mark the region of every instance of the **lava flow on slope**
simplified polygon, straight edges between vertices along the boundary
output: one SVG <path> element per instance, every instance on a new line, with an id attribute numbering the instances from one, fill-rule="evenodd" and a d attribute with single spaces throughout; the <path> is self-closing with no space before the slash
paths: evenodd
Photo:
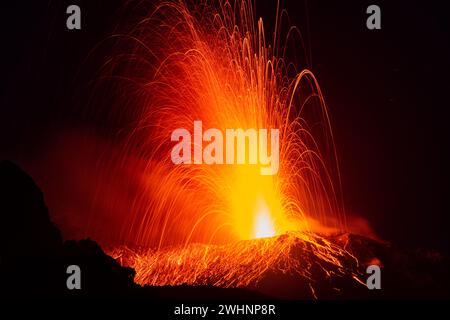
<path id="1" fill-rule="evenodd" d="M 190 244 L 184 247 L 173 247 L 162 250 L 132 249 L 125 247 L 113 249 L 108 253 L 122 264 L 134 268 L 136 272 L 135 282 L 142 285 L 163 286 L 189 285 L 194 286 L 212 286 L 228 288 L 240 287 L 253 289 L 271 296 L 282 298 L 326 298 L 342 296 L 348 292 L 340 292 L 345 288 L 351 288 L 352 294 L 357 290 L 362 291 L 367 289 L 365 282 L 365 264 L 360 264 L 352 251 L 346 249 L 350 234 L 344 234 L 326 237 L 307 232 L 291 232 L 280 236 L 241 241 L 225 245 Z M 366 246 L 364 256 L 361 252 L 357 253 L 367 262 L 372 254 Z"/>

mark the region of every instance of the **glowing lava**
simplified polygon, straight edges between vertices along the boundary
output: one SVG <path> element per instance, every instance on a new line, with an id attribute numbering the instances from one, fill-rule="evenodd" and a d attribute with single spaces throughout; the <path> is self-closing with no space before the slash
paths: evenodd
<path id="1" fill-rule="evenodd" d="M 122 242 L 150 248 L 140 255 L 134 254 L 129 264 L 137 269 L 137 282 L 157 285 L 186 283 L 193 284 L 205 283 L 222 286 L 245 285 L 256 279 L 282 256 L 286 256 L 297 239 L 303 239 L 312 254 L 341 269 L 338 255 L 346 254 L 344 250 L 320 237 L 310 235 L 311 231 L 345 230 L 345 218 L 339 196 L 339 172 L 328 110 L 315 77 L 306 67 L 286 63 L 283 54 L 297 34 L 295 28 L 287 27 L 278 9 L 272 45 L 267 44 L 262 19 L 254 21 L 253 2 L 220 0 L 215 7 L 207 1 L 163 3 L 125 35 L 117 35 L 116 47 L 123 49 L 105 64 L 105 79 L 116 80 L 121 91 L 116 100 L 117 109 L 107 110 L 113 114 L 127 114 L 133 121 L 128 121 L 121 132 L 125 142 L 120 157 L 111 160 L 112 166 L 125 166 L 131 157 L 140 159 L 145 165 L 132 175 L 141 177 L 137 194 L 123 217 Z M 204 164 L 177 166 L 171 160 L 171 133 L 178 128 L 189 128 L 199 119 L 206 128 L 216 128 L 224 133 L 229 128 L 255 129 L 276 128 L 280 132 L 279 169 L 275 176 L 260 175 L 261 164 L 208 165 Z M 274 238 L 292 231 L 298 232 L 298 237 L 288 236 L 279 241 Z M 289 270 L 300 267 L 288 260 Z M 202 146 L 193 144 L 193 153 Z M 248 156 L 250 150 L 238 150 Z M 247 242 L 242 240 L 264 238 Z"/>
<path id="2" fill-rule="evenodd" d="M 271 237 L 275 235 L 275 231 L 271 220 L 270 215 L 267 211 L 263 211 L 259 212 L 256 218 L 255 227 L 255 238 L 258 238 Z"/>
<path id="3" fill-rule="evenodd" d="M 254 228 L 254 238 L 259 238 L 272 237 L 276 235 L 276 234 L 269 210 L 263 200 L 260 200 L 255 219 Z"/>
<path id="4" fill-rule="evenodd" d="M 325 238 L 308 232 L 292 232 L 276 237 L 240 241 L 224 245 L 191 244 L 184 248 L 170 248 L 162 250 L 132 249 L 125 247 L 116 248 L 110 251 L 110 255 L 117 259 L 121 264 L 132 267 L 136 270 L 135 281 L 142 285 L 205 285 L 223 287 L 243 287 L 255 289 L 274 297 L 288 297 L 293 293 L 297 298 L 300 290 L 302 296 L 317 298 L 328 290 L 339 292 L 339 288 L 332 287 L 334 282 L 338 283 L 345 279 L 357 287 L 366 290 L 362 281 L 363 271 L 354 255 L 342 248 L 346 243 L 345 236 Z M 277 285 L 280 279 L 290 279 L 288 284 L 282 288 Z M 321 291 L 316 288 L 317 282 L 322 285 Z M 323 288 L 324 283 L 330 286 Z"/>

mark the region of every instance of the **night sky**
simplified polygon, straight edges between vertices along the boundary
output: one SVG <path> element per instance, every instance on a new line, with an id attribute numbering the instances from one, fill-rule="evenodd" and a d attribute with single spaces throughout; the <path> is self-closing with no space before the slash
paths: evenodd
<path id="1" fill-rule="evenodd" d="M 450 37 L 445 7 L 438 1 L 365 1 L 285 1 L 284 6 L 288 11 L 291 22 L 299 27 L 304 36 L 307 51 L 306 64 L 316 75 L 330 110 L 340 162 L 345 204 L 348 213 L 368 220 L 374 229 L 382 238 L 407 247 L 427 247 L 450 251 L 448 238 L 449 222 L 449 156 L 448 93 L 450 89 Z M 38 182 L 46 194 L 46 179 L 55 179 L 48 167 L 44 175 L 32 164 L 35 158 L 40 157 L 41 147 L 60 127 L 77 126 L 89 120 L 81 115 L 87 97 L 79 94 L 95 76 L 95 62 L 84 63 L 91 49 L 119 26 L 122 18 L 120 1 L 92 1 L 42 1 L 1 3 L 0 16 L 2 84 L 0 88 L 0 158 L 14 160 L 39 177 Z M 79 4 L 82 11 L 82 31 L 68 31 L 65 27 L 65 9 L 70 4 Z M 380 5 L 382 14 L 382 30 L 368 30 L 365 25 L 367 16 L 365 10 L 370 3 Z M 263 16 L 267 30 L 272 30 L 275 2 L 263 1 L 257 4 L 257 14 Z"/>

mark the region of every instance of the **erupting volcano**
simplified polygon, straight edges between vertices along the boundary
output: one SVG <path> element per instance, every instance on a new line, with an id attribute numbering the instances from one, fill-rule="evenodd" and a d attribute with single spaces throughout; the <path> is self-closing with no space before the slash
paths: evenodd
<path id="1" fill-rule="evenodd" d="M 267 45 L 262 20 L 255 22 L 252 3 L 219 1 L 216 8 L 208 3 L 164 3 L 133 27 L 129 34 L 117 36 L 117 48 L 123 48 L 105 63 L 101 84 L 118 82 L 121 87 L 120 96 L 114 105 L 108 105 L 110 117 L 126 118 L 128 122 L 116 136 L 125 140 L 118 156 L 112 157 L 108 169 L 126 168 L 141 177 L 141 187 L 133 201 L 133 205 L 123 217 L 122 240 L 159 249 L 169 245 L 185 245 L 198 242 L 212 244 L 280 235 L 290 231 L 345 231 L 345 218 L 340 200 L 339 175 L 327 108 L 315 77 L 308 69 L 300 70 L 279 56 L 288 48 L 280 45 L 283 16 L 278 14 L 272 45 Z M 216 137 L 207 142 L 194 130 L 191 149 L 194 160 L 183 165 L 175 165 L 171 160 L 171 151 L 176 143 L 171 140 L 171 135 L 177 128 L 191 128 L 201 120 L 204 128 L 215 128 L 223 132 L 232 129 L 243 132 L 242 137 L 233 136 L 211 152 L 214 159 L 218 151 L 231 158 L 231 162 L 202 163 L 202 150 L 212 146 Z M 279 171 L 274 175 L 261 175 L 262 164 L 249 161 L 255 154 L 250 135 L 244 134 L 250 129 L 279 129 Z M 257 140 L 256 150 L 270 150 L 270 141 Z M 129 160 L 134 156 L 145 162 L 143 168 L 134 168 Z M 296 28 L 289 28 L 287 34 L 288 40 L 296 34 Z M 231 144 L 236 150 L 230 155 L 227 146 Z M 221 147 L 227 143 L 226 151 Z"/>
<path id="2" fill-rule="evenodd" d="M 124 139 L 119 154 L 101 162 L 105 175 L 125 167 L 139 179 L 139 187 L 128 210 L 121 217 L 120 242 L 135 248 L 147 248 L 126 255 L 126 264 L 136 268 L 138 283 L 155 285 L 206 284 L 226 287 L 251 285 L 264 271 L 281 263 L 283 271 L 298 273 L 308 278 L 308 268 L 299 261 L 291 261 L 290 250 L 300 242 L 306 244 L 307 251 L 343 272 L 347 272 L 339 259 L 342 255 L 353 257 L 336 243 L 331 242 L 321 236 L 341 234 L 346 231 L 346 221 L 340 195 L 340 179 L 334 142 L 327 107 L 317 81 L 311 70 L 286 60 L 289 44 L 296 40 L 293 50 L 302 45 L 300 31 L 286 24 L 286 16 L 277 6 L 275 29 L 268 44 L 262 19 L 255 21 L 254 3 L 245 1 L 189 2 L 180 1 L 160 4 L 126 33 L 114 36 L 118 50 L 105 64 L 99 86 L 115 84 L 121 93 L 113 105 L 108 105 L 110 116 L 128 120 L 117 136 Z M 195 130 L 192 134 L 192 150 L 184 150 L 180 157 L 189 156 L 182 166 L 171 161 L 174 144 L 171 134 L 179 128 L 192 128 L 195 123 L 224 132 L 228 130 L 277 129 L 279 133 L 279 167 L 275 175 L 262 175 L 263 163 L 249 160 L 257 157 L 257 148 L 274 152 L 274 141 L 252 141 L 250 134 L 230 138 L 217 144 L 219 136 L 207 139 Z M 202 150 L 208 147 L 215 162 L 202 163 Z M 115 247 L 111 252 L 114 257 L 122 257 L 129 249 Z M 144 165 L 134 168 L 130 167 L 129 158 L 138 158 Z M 224 164 L 224 156 L 234 164 Z M 228 147 L 234 148 L 231 156 Z M 324 273 L 331 272 L 324 266 Z"/>
<path id="3" fill-rule="evenodd" d="M 0 185 L 1 289 L 7 296 L 54 297 L 139 297 L 161 299 L 247 299 L 448 298 L 450 259 L 443 253 L 429 249 L 435 245 L 445 249 L 446 215 L 438 200 L 446 199 L 441 169 L 447 167 L 440 154 L 444 146 L 438 138 L 441 134 L 436 108 L 422 108 L 436 105 L 436 84 L 446 84 L 440 68 L 448 59 L 432 61 L 442 46 L 433 14 L 418 7 L 387 3 L 382 6 L 390 14 L 413 11 L 410 21 L 433 21 L 422 25 L 433 37 L 426 37 L 427 44 L 418 49 L 413 25 L 392 19 L 381 29 L 366 28 L 364 6 L 331 2 L 286 2 L 301 28 L 293 27 L 282 2 L 256 3 L 252 0 L 132 0 L 103 3 L 83 2 L 72 15 L 64 3 L 44 3 L 43 10 L 15 7 L 16 14 L 28 13 L 41 28 L 26 46 L 21 44 L 26 28 L 5 28 L 10 45 L 5 52 L 7 86 L 0 97 L 6 107 L 1 116 Z M 80 28 L 66 30 L 68 20 L 82 18 Z M 368 218 L 382 236 L 395 244 L 383 241 L 369 228 Z M 337 82 L 333 75 L 346 78 Z"/>

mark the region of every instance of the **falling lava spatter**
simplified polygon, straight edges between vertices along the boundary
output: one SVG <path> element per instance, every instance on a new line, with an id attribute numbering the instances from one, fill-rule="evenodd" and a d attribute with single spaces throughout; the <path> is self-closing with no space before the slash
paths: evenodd
<path id="1" fill-rule="evenodd" d="M 328 110 L 314 74 L 309 69 L 285 62 L 284 55 L 290 42 L 298 34 L 296 28 L 287 27 L 278 6 L 272 44 L 267 44 L 262 19 L 255 21 L 254 4 L 250 1 L 217 1 L 215 6 L 206 1 L 190 2 L 163 2 L 124 35 L 115 35 L 117 52 L 105 63 L 103 80 L 119 83 L 122 97 L 109 112 L 119 114 L 127 111 L 131 125 L 124 130 L 126 138 L 121 154 L 111 159 L 108 168 L 127 166 L 128 156 L 137 157 L 145 162 L 144 169 L 133 174 L 140 177 L 141 187 L 128 211 L 123 214 L 121 239 L 123 243 L 132 244 L 145 250 L 120 247 L 110 250 L 111 254 L 137 270 L 137 283 L 154 285 L 205 284 L 227 287 L 250 286 L 266 271 L 275 267 L 308 277 L 308 265 L 286 257 L 299 242 L 322 262 L 324 271 L 331 265 L 346 273 L 339 257 L 345 256 L 357 260 L 339 245 L 319 235 L 343 232 L 346 228 L 344 211 L 340 197 L 340 177 Z M 277 176 L 262 176 L 258 165 L 174 165 L 171 161 L 171 132 L 177 128 L 191 128 L 195 120 L 201 120 L 205 127 L 223 130 L 227 128 L 278 128 L 280 132 L 280 166 Z"/>

